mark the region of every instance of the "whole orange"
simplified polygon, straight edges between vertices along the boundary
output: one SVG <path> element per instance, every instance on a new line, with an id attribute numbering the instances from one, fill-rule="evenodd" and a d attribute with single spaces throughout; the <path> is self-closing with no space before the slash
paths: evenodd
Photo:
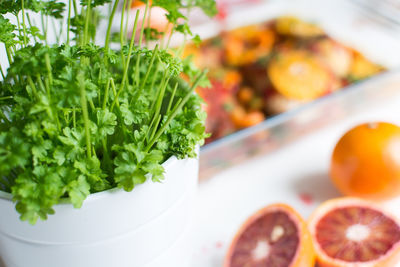
<path id="1" fill-rule="evenodd" d="M 400 194 L 400 127 L 389 123 L 381 122 L 361 124 L 350 130 L 340 139 L 335 148 L 332 157 L 330 174 L 333 182 L 341 192 L 347 195 L 379 200 L 389 198 Z"/>

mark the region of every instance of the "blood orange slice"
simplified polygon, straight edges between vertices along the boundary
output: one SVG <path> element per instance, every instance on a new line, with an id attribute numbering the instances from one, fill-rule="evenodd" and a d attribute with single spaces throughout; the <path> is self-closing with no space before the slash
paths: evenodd
<path id="1" fill-rule="evenodd" d="M 400 224 L 390 215 L 375 204 L 362 200 L 354 198 L 341 198 L 328 201 L 322 204 L 314 213 L 311 217 L 309 224 L 309 228 L 312 236 L 319 267 L 393 267 L 399 261 L 400 241 Z"/>
<path id="2" fill-rule="evenodd" d="M 266 266 L 283 267 L 310 267 L 314 266 L 315 257 L 312 246 L 310 234 L 304 221 L 299 214 L 290 207 L 283 204 L 273 204 L 262 209 L 250 217 L 243 225 L 237 234 L 232 243 L 225 258 L 224 267 L 262 267 Z"/>

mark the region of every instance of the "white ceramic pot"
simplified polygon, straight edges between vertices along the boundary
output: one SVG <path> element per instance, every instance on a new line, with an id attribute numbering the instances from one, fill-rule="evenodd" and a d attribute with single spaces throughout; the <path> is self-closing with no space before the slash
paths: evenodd
<path id="1" fill-rule="evenodd" d="M 33 226 L 19 220 L 19 215 L 15 210 L 10 194 L 0 192 L 0 257 L 6 267 L 140 267 L 184 267 L 188 265 L 191 256 L 190 233 L 190 224 L 193 199 L 197 183 L 198 173 L 198 159 L 178 160 L 174 156 L 163 164 L 165 171 L 165 180 L 161 183 L 153 183 L 150 179 L 142 185 L 138 186 L 131 192 L 115 189 L 90 195 L 84 203 L 81 209 L 75 209 L 69 204 L 60 204 L 55 207 L 56 214 L 49 216 L 48 221 L 40 221 Z"/>

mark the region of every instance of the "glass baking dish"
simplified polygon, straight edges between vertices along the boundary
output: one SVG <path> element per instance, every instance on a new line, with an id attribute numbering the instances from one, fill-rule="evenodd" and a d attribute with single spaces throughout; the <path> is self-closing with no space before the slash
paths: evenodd
<path id="1" fill-rule="evenodd" d="M 307 21 L 311 21 L 322 27 L 326 32 L 336 40 L 363 53 L 366 57 L 386 67 L 389 71 L 348 87 L 336 92 L 294 109 L 269 118 L 255 126 L 241 130 L 212 142 L 201 149 L 200 166 L 200 178 L 205 179 L 231 166 L 242 162 L 262 154 L 268 153 L 300 137 L 334 121 L 350 115 L 358 110 L 369 107 L 375 103 L 385 100 L 400 91 L 400 73 L 397 69 L 400 64 L 400 54 L 397 49 L 400 45 L 400 30 L 388 20 L 376 19 L 370 14 L 366 17 L 365 10 L 360 9 L 356 2 L 337 0 L 320 1 L 316 0 L 302 0 L 298 1 L 250 1 L 246 4 L 240 1 L 227 7 L 228 12 L 224 18 L 210 22 L 202 22 L 201 18 L 197 18 L 194 32 L 199 33 L 203 39 L 213 37 L 223 30 L 232 29 L 247 25 L 260 23 L 284 15 L 293 15 Z"/>

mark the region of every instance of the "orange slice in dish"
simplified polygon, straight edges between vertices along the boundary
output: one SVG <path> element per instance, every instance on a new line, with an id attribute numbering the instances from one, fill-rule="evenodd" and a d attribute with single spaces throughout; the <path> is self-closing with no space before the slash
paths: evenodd
<path id="1" fill-rule="evenodd" d="M 258 26 L 251 25 L 228 32 L 225 36 L 225 59 L 228 64 L 233 66 L 244 65 L 249 64 L 254 62 L 258 59 L 267 55 L 270 53 L 276 38 L 275 37 L 275 33 L 270 29 Z"/>
<path id="2" fill-rule="evenodd" d="M 340 198 L 325 202 L 315 211 L 310 220 L 309 227 L 313 240 L 319 267 L 394 267 L 399 262 L 400 236 L 400 225 L 397 220 L 375 204 L 362 200 L 354 198 Z"/>
<path id="3" fill-rule="evenodd" d="M 276 25 L 275 23 L 276 31 L 280 34 L 306 38 L 311 37 L 316 37 L 324 35 L 324 33 L 322 29 L 315 25 L 311 23 L 309 23 L 292 16 L 284 16 L 277 19 L 276 20 Z"/>
<path id="4" fill-rule="evenodd" d="M 268 67 L 268 74 L 271 81 L 276 90 L 284 96 L 291 99 L 300 100 L 312 100 L 324 95 L 329 92 L 332 81 L 332 75 L 320 61 L 314 56 L 302 50 L 295 50 L 278 54 L 270 63 Z"/>
<path id="5" fill-rule="evenodd" d="M 354 52 L 353 61 L 350 68 L 350 77 L 356 80 L 364 79 L 383 71 L 385 69 L 381 66 L 373 63 L 366 58 L 361 54 L 357 52 Z"/>
<path id="6" fill-rule="evenodd" d="M 273 204 L 262 209 L 250 217 L 243 225 L 238 232 L 231 245 L 225 259 L 223 267 L 258 267 L 262 266 L 297 267 L 313 267 L 315 258 L 310 235 L 305 223 L 299 214 L 290 207 L 284 204 Z"/>

